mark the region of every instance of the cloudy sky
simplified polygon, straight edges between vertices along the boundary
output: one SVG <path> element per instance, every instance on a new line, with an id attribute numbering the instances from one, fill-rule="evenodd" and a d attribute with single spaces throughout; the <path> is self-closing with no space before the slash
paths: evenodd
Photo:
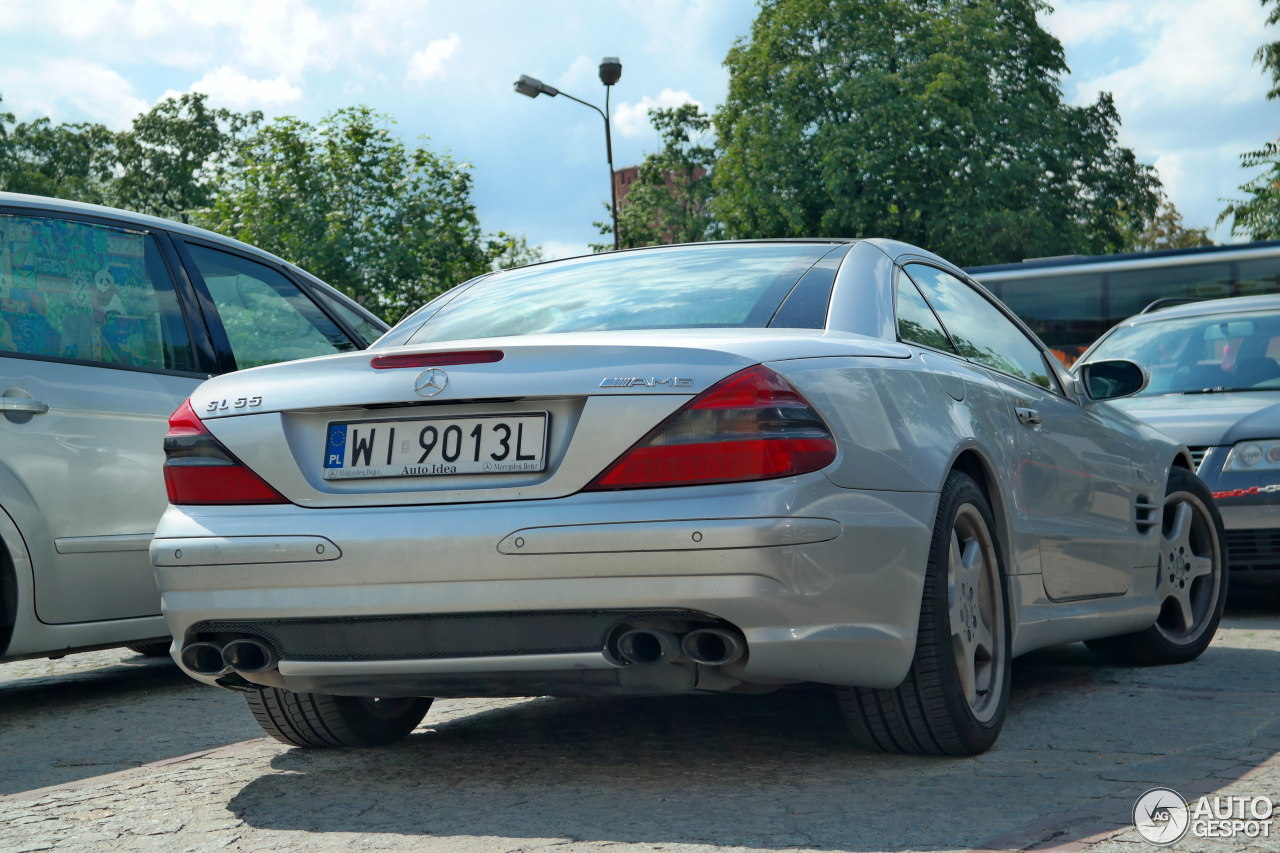
<path id="1" fill-rule="evenodd" d="M 721 64 L 731 43 L 748 32 L 756 7 L 746 0 L 347 0 L 0 0 L 0 96 L 20 120 L 46 115 L 57 121 L 99 121 L 118 128 L 168 94 L 200 90 L 219 106 L 315 120 L 342 106 L 363 102 L 394 117 L 399 132 L 474 166 L 476 201 L 484 228 L 522 233 L 553 256 L 581 253 L 598 236 L 590 222 L 602 218 L 609 189 L 601 120 L 595 112 L 564 98 L 531 100 L 512 92 L 512 81 L 526 73 L 603 107 L 603 89 L 595 74 L 601 56 L 619 56 L 625 68 L 611 100 L 616 166 L 637 163 L 658 144 L 646 120 L 647 108 L 693 100 L 712 110 L 724 98 L 728 78 Z M 1265 12 L 1257 0 L 1060 0 L 1043 24 L 1063 42 L 1071 72 L 1062 86 L 1070 103 L 1091 103 L 1100 89 L 1113 92 L 1122 120 L 1121 141 L 1154 167 L 1189 225 L 1212 226 L 1225 198 L 1252 175 L 1240 169 L 1238 155 L 1277 137 L 1280 102 L 1266 102 L 1267 80 L 1251 59 L 1257 45 L 1280 37 L 1265 26 Z M 1231 239 L 1224 228 L 1213 232 L 1218 241 Z"/>

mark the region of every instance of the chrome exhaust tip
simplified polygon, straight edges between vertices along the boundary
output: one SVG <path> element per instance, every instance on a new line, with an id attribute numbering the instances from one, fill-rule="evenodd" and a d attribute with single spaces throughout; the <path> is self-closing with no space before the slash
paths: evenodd
<path id="1" fill-rule="evenodd" d="M 219 676 L 227 674 L 232 671 L 230 666 L 225 662 L 222 647 L 215 643 L 209 642 L 194 642 L 183 647 L 179 653 L 179 661 L 188 670 L 202 676 Z"/>
<path id="2" fill-rule="evenodd" d="M 681 648 L 679 639 L 672 633 L 660 630 L 639 628 L 625 631 L 618 636 L 616 643 L 619 656 L 625 661 L 632 664 L 649 665 L 663 663 L 678 656 Z"/>
<path id="3" fill-rule="evenodd" d="M 746 652 L 745 640 L 735 632 L 720 628 L 706 628 L 692 631 L 683 637 L 681 647 L 685 655 L 696 663 L 709 666 L 722 666 L 738 661 Z"/>
<path id="4" fill-rule="evenodd" d="M 221 649 L 222 660 L 227 668 L 236 672 L 254 674 L 274 669 L 278 663 L 277 655 L 272 648 L 261 640 L 250 638 L 232 640 Z"/>

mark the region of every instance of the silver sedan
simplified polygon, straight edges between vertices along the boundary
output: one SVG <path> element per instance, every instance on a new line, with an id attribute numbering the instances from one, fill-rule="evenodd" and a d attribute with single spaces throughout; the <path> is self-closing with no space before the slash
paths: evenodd
<path id="1" fill-rule="evenodd" d="M 1120 358 L 1140 363 L 1152 378 L 1145 390 L 1118 403 L 1122 409 L 1188 445 L 1198 463 L 1197 473 L 1211 489 L 1223 517 L 1231 583 L 1245 585 L 1280 583 L 1280 362 L 1280 295 L 1270 294 L 1201 301 L 1144 312 L 1116 325 L 1087 352 L 1081 361 Z"/>
<path id="2" fill-rule="evenodd" d="M 798 682 L 831 685 L 859 743 L 911 753 L 976 754 L 992 746 L 1006 717 L 1012 657 L 1047 645 L 1083 640 L 1113 659 L 1166 664 L 1196 658 L 1215 634 L 1225 594 L 1221 521 L 1186 449 L 1105 402 L 1141 390 L 1147 376 L 1131 361 L 1096 362 L 1073 378 L 1014 316 L 955 266 L 915 247 L 878 239 L 715 243 L 624 251 L 489 274 L 456 287 L 399 323 L 368 351 L 254 369 L 207 381 L 173 416 L 165 443 L 170 504 L 150 549 L 178 662 L 195 678 L 243 693 L 266 732 L 296 746 L 371 745 L 399 740 L 419 724 L 433 697 L 703 693 L 770 690 Z"/>

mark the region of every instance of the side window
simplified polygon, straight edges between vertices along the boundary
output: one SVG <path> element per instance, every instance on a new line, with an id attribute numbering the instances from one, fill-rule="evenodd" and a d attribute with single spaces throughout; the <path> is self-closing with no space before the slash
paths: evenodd
<path id="1" fill-rule="evenodd" d="M 386 327 L 380 327 L 364 315 L 354 310 L 344 303 L 319 290 L 315 295 L 324 302 L 330 309 L 334 313 L 360 336 L 363 344 L 367 346 L 375 341 L 386 331 Z"/>
<path id="2" fill-rule="evenodd" d="M 954 340 L 961 356 L 994 369 L 1054 391 L 1058 390 L 1041 350 L 1030 338 L 988 299 L 963 281 L 937 268 L 921 264 L 911 264 L 904 268 L 920 288 Z"/>
<path id="3" fill-rule="evenodd" d="M 0 352 L 95 363 L 106 366 L 193 372 L 195 365 L 187 330 L 169 275 L 153 237 L 142 232 L 71 220 L 21 215 L 0 215 Z"/>
<path id="4" fill-rule="evenodd" d="M 356 345 L 330 320 L 284 275 L 268 266 L 231 253 L 187 243 L 187 248 L 207 286 L 227 335 L 238 368 L 242 369 L 283 361 L 359 349 Z"/>
<path id="5" fill-rule="evenodd" d="M 908 276 L 899 274 L 897 282 L 897 327 L 900 340 L 925 346 L 946 352 L 955 353 L 955 349 L 935 315 Z"/>

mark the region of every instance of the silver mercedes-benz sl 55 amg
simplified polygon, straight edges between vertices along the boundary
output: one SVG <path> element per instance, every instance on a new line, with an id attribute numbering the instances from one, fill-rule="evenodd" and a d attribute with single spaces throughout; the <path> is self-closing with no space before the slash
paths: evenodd
<path id="1" fill-rule="evenodd" d="M 192 677 L 243 693 L 265 731 L 295 746 L 366 746 L 400 740 L 421 722 L 433 697 L 754 692 L 800 683 L 829 684 L 861 745 L 910 753 L 975 754 L 993 745 L 1007 712 L 1011 658 L 1040 647 L 1081 640 L 1118 661 L 1151 664 L 1186 662 L 1205 650 L 1219 623 L 1225 592 L 1221 521 L 1186 449 L 1105 402 L 1141 390 L 1147 376 L 1131 361 L 1095 362 L 1073 377 L 1002 304 L 949 262 L 906 244 L 871 239 L 725 242 L 622 251 L 487 274 L 457 286 L 403 320 L 368 350 L 246 370 L 206 381 L 170 419 L 164 470 L 171 503 L 150 546 L 177 661 Z"/>

